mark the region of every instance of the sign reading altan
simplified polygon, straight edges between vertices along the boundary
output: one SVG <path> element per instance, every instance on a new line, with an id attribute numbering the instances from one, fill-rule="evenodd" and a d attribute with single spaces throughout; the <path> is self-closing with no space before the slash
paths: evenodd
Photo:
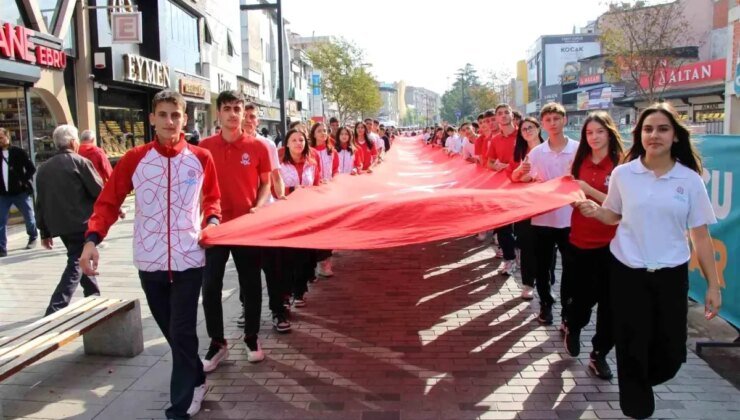
<path id="1" fill-rule="evenodd" d="M 125 80 L 137 83 L 151 85 L 163 88 L 170 88 L 170 75 L 168 66 L 157 61 L 136 55 L 130 54 L 124 54 L 124 76 Z"/>

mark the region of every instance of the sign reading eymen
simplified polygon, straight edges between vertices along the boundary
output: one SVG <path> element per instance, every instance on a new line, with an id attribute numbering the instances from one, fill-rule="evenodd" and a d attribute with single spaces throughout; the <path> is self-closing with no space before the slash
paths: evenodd
<path id="1" fill-rule="evenodd" d="M 58 69 L 63 69 L 66 67 L 67 57 L 66 52 L 45 46 L 34 44 L 29 38 L 34 36 L 35 32 L 22 26 L 16 26 L 9 23 L 4 23 L 0 29 L 0 57 Z"/>
<path id="2" fill-rule="evenodd" d="M 654 87 L 661 87 L 665 86 L 669 88 L 676 86 L 682 86 L 696 84 L 700 84 L 713 81 L 724 82 L 726 74 L 726 59 L 720 59 L 709 61 L 692 63 L 681 66 L 678 68 L 667 68 L 663 72 L 656 73 Z M 640 81 L 640 85 L 644 88 L 648 88 L 648 78 L 645 74 Z"/>
<path id="3" fill-rule="evenodd" d="M 155 86 L 163 88 L 170 88 L 170 74 L 168 66 L 157 61 L 136 55 L 130 54 L 123 55 L 124 63 L 124 78 L 128 81 Z"/>

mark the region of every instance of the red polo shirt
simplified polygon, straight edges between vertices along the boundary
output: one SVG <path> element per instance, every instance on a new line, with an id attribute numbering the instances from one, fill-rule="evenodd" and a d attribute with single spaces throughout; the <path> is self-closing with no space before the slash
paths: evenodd
<path id="1" fill-rule="evenodd" d="M 594 218 L 588 218 L 582 215 L 579 211 L 575 210 L 572 214 L 570 235 L 569 239 L 572 244 L 581 249 L 593 249 L 607 246 L 615 235 L 617 229 L 617 225 L 607 225 L 600 222 Z M 597 164 L 593 163 L 590 154 L 584 160 L 579 170 L 578 179 L 585 181 L 592 187 L 605 194 L 608 192 L 609 178 L 614 166 L 608 155 Z M 596 200 L 589 196 L 588 198 Z"/>
<path id="2" fill-rule="evenodd" d="M 509 163 L 513 161 L 513 157 L 517 134 L 517 130 L 514 130 L 510 135 L 505 136 L 502 131 L 493 137 L 488 148 L 487 157 L 490 161 L 494 161 L 498 160 L 502 163 Z"/>
<path id="3" fill-rule="evenodd" d="M 489 137 L 485 136 L 481 134 L 476 138 L 474 142 L 475 148 L 475 156 L 485 157 L 486 151 L 487 153 L 488 143 Z"/>
<path id="4" fill-rule="evenodd" d="M 272 172 L 267 147 L 261 142 L 245 135 L 231 143 L 227 143 L 220 133 L 202 140 L 198 146 L 209 150 L 212 154 L 216 169 L 221 196 L 222 222 L 226 222 L 247 213 L 255 205 L 260 184 L 260 175 Z"/>

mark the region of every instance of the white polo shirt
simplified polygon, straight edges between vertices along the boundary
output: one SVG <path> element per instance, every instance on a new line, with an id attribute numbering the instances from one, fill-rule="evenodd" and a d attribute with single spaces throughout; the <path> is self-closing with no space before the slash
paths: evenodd
<path id="1" fill-rule="evenodd" d="M 462 149 L 462 139 L 457 135 L 453 135 L 448 138 L 446 142 L 446 149 L 451 153 L 453 153 L 460 154 Z"/>
<path id="2" fill-rule="evenodd" d="M 678 266 L 690 260 L 690 251 L 687 233 L 688 229 L 715 223 L 716 219 L 705 185 L 699 174 L 677 162 L 669 172 L 658 178 L 644 166 L 639 158 L 614 169 L 611 176 L 608 194 L 603 207 L 623 216 L 610 246 L 611 253 L 623 264 L 632 268 L 658 269 Z"/>
<path id="3" fill-rule="evenodd" d="M 532 149 L 528 155 L 528 159 L 531 164 L 531 175 L 536 181 L 543 182 L 569 174 L 579 143 L 576 141 L 566 137 L 567 143 L 565 147 L 560 152 L 556 152 L 551 149 L 548 140 Z M 532 217 L 532 225 L 537 226 L 560 228 L 565 228 L 570 227 L 572 211 L 572 207 L 568 205 L 537 216 Z"/>
<path id="4" fill-rule="evenodd" d="M 279 157 L 277 147 L 273 141 L 266 138 L 258 134 L 257 133 L 256 139 L 261 142 L 267 147 L 271 170 L 280 169 L 281 165 L 279 161 Z M 276 201 L 272 194 L 270 194 L 265 204 L 266 205 L 271 204 Z"/>
<path id="5" fill-rule="evenodd" d="M 462 156 L 464 159 L 473 158 L 475 157 L 475 144 L 468 139 L 467 137 L 463 137 L 462 146 Z"/>

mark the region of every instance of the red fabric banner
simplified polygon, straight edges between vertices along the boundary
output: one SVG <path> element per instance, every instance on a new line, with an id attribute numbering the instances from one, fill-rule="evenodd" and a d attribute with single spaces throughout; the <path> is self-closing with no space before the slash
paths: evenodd
<path id="1" fill-rule="evenodd" d="M 392 247 L 466 236 L 501 226 L 561 207 L 577 200 L 578 184 L 568 178 L 559 178 L 544 183 L 512 184 L 504 174 L 483 169 L 458 157 L 449 157 L 441 150 L 425 146 L 417 139 L 398 138 L 382 165 L 375 168 L 373 173 L 356 176 L 340 175 L 322 186 L 296 190 L 286 200 L 277 202 L 252 214 L 245 215 L 205 231 L 203 243 L 211 245 L 243 245 L 327 249 L 371 249 Z"/>

